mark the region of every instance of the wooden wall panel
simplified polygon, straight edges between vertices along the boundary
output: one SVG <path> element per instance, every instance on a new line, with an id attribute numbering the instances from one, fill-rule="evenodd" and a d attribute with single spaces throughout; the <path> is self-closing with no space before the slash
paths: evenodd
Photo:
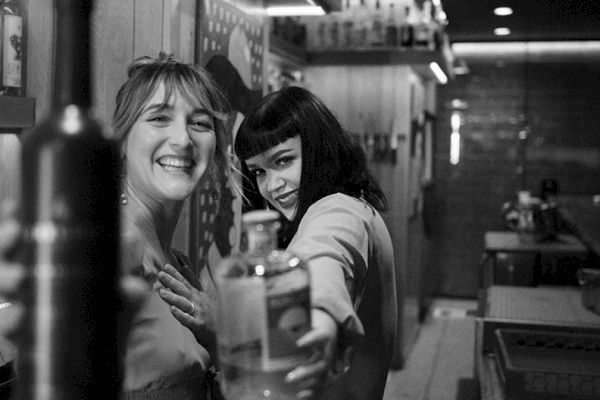
<path id="1" fill-rule="evenodd" d="M 133 58 L 149 55 L 150 56 L 156 56 L 159 51 L 163 49 L 164 37 L 164 6 L 165 0 L 134 0 L 134 9 L 132 29 L 134 33 L 132 45 L 133 53 Z"/>
<path id="2" fill-rule="evenodd" d="M 27 49 L 27 96 L 32 97 L 36 99 L 36 120 L 39 121 L 50 113 L 52 96 L 54 38 L 54 12 L 53 1 L 41 0 L 29 0 L 26 29 L 28 38 Z"/>
<path id="3" fill-rule="evenodd" d="M 196 0 L 171 0 L 171 40 L 171 52 L 176 56 L 186 62 L 190 63 L 194 62 L 196 30 L 196 18 L 197 14 L 196 5 Z"/>
<path id="4" fill-rule="evenodd" d="M 18 201 L 20 194 L 20 172 L 21 150 L 21 142 L 16 134 L 5 133 L 0 135 L 0 204 L 7 199 Z"/>
<path id="5" fill-rule="evenodd" d="M 133 58 L 134 50 L 134 0 L 107 0 L 96 3 L 92 26 L 93 42 L 92 51 L 94 110 L 96 115 L 106 126 L 110 126 L 114 105 L 114 100 L 118 90 L 126 78 L 126 69 Z"/>

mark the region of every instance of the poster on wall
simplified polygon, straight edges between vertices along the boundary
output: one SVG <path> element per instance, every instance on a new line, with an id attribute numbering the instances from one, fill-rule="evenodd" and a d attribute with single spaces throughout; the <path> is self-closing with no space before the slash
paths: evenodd
<path id="1" fill-rule="evenodd" d="M 263 96 L 264 24 L 260 19 L 247 14 L 231 4 L 221 0 L 204 0 L 200 2 L 196 56 L 197 63 L 203 66 L 209 71 L 228 99 L 231 109 L 226 125 L 229 134 L 227 146 L 231 159 L 235 161 L 232 145 L 235 133 L 244 116 Z M 224 172 L 220 171 L 221 197 L 211 196 L 209 187 L 199 191 L 193 204 L 190 232 L 190 242 L 195 243 L 196 265 L 200 267 L 207 265 L 214 270 L 222 258 L 238 250 L 241 230 L 241 201 L 234 191 Z"/>

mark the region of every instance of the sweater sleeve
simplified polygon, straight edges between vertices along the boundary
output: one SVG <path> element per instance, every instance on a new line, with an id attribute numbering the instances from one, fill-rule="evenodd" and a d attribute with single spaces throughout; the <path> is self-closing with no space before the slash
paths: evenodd
<path id="1" fill-rule="evenodd" d="M 337 322 L 347 334 L 364 334 L 363 326 L 356 313 L 357 303 L 361 295 L 366 274 L 369 249 L 369 236 L 367 216 L 371 210 L 369 206 L 358 200 L 345 195 L 335 194 L 322 199 L 309 208 L 288 248 L 306 261 L 311 275 L 311 298 L 312 306 L 327 311 Z"/>

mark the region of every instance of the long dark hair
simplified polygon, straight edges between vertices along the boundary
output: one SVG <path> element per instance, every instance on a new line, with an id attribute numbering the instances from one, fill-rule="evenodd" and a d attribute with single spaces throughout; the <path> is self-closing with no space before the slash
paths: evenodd
<path id="1" fill-rule="evenodd" d="M 301 141 L 302 167 L 298 209 L 293 220 L 284 224 L 281 234 L 283 244 L 287 244 L 294 235 L 303 216 L 311 205 L 325 196 L 340 192 L 356 198 L 362 198 L 379 211 L 387 211 L 387 200 L 382 190 L 368 169 L 364 152 L 359 145 L 354 144 L 339 122 L 321 100 L 309 91 L 299 87 L 289 86 L 266 96 L 246 117 L 237 132 L 234 147 L 235 152 L 241 163 L 241 168 L 244 178 L 242 183 L 246 197 L 245 210 L 265 207 L 265 201 L 259 193 L 255 178 L 250 174 L 245 161 L 299 134 Z"/>

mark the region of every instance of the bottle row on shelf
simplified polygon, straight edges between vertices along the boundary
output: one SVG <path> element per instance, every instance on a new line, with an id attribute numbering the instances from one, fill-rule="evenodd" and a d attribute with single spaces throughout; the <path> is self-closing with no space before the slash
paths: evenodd
<path id="1" fill-rule="evenodd" d="M 432 50 L 439 49 L 443 44 L 445 27 L 447 23 L 447 19 L 442 7 L 440 0 L 424 0 L 421 8 L 412 0 L 345 0 L 343 10 L 320 17 L 306 17 L 302 20 L 306 23 L 306 49 L 312 51 L 390 47 L 418 48 Z"/>

